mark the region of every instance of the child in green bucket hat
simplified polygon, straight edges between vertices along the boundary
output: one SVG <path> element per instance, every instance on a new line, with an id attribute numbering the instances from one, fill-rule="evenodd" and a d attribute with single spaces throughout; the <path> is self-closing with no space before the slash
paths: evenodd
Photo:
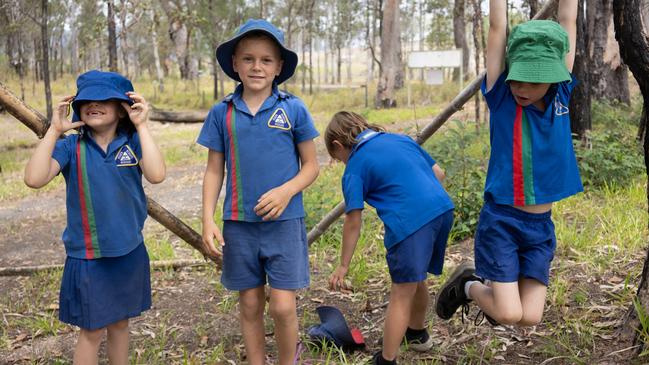
<path id="1" fill-rule="evenodd" d="M 474 301 L 490 323 L 528 326 L 538 324 L 542 319 L 551 263 L 556 247 L 556 239 L 551 214 L 552 203 L 583 191 L 572 143 L 568 105 L 576 81 L 571 74 L 575 53 L 577 0 L 561 0 L 558 11 L 560 24 L 546 20 L 533 20 L 515 27 L 506 39 L 506 0 L 490 0 L 490 26 L 487 49 L 487 75 L 482 85 L 482 91 L 490 110 L 490 130 L 491 150 L 484 195 L 485 202 L 481 212 L 475 239 L 475 266 L 470 260 L 458 266 L 440 290 L 436 303 L 436 313 L 443 319 L 450 319 L 458 308 Z"/>

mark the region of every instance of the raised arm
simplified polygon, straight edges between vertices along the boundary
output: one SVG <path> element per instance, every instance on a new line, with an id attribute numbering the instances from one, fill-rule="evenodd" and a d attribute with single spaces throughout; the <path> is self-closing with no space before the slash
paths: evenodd
<path id="1" fill-rule="evenodd" d="M 565 63 L 568 71 L 572 72 L 576 50 L 576 36 L 577 28 L 578 0 L 560 0 L 558 10 L 558 21 L 568 34 L 569 42 L 569 51 L 565 57 Z"/>
<path id="2" fill-rule="evenodd" d="M 52 180 L 59 172 L 61 168 L 59 164 L 52 156 L 57 141 L 62 134 L 71 129 L 82 126 L 84 122 L 70 122 L 67 118 L 67 112 L 74 97 L 71 95 L 62 99 L 57 106 L 48 130 L 43 138 L 38 145 L 27 164 L 24 173 L 24 180 L 25 184 L 32 188 L 41 188 Z"/>
<path id="3" fill-rule="evenodd" d="M 487 58 L 486 62 L 487 72 L 486 81 L 487 91 L 491 90 L 498 78 L 505 68 L 505 54 L 507 39 L 506 31 L 507 27 L 506 4 L 506 0 L 490 0 L 489 19 L 489 30 L 487 48 Z"/>

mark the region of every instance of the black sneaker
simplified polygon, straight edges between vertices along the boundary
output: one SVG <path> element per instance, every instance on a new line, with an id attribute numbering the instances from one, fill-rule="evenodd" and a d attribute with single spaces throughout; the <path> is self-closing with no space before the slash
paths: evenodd
<path id="1" fill-rule="evenodd" d="M 421 330 L 414 330 L 408 327 L 403 340 L 403 343 L 406 344 L 407 348 L 419 352 L 425 352 L 431 349 L 434 345 L 433 340 L 430 336 L 425 328 Z"/>
<path id="2" fill-rule="evenodd" d="M 396 359 L 391 361 L 390 361 L 383 359 L 382 355 L 382 351 L 375 352 L 371 360 L 371 364 L 374 365 L 397 365 L 397 363 Z"/>
<path id="3" fill-rule="evenodd" d="M 450 319 L 460 306 L 466 305 L 471 301 L 465 294 L 464 289 L 465 283 L 472 280 L 481 281 L 480 277 L 474 276 L 475 268 L 473 263 L 469 261 L 465 261 L 455 268 L 451 275 L 444 285 L 441 288 L 436 300 L 436 312 L 439 317 L 446 320 Z"/>

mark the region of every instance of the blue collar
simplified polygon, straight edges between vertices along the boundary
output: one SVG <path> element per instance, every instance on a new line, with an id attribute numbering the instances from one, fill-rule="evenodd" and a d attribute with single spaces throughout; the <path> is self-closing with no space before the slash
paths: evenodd
<path id="1" fill-rule="evenodd" d="M 107 156 L 118 149 L 128 141 L 129 134 L 126 130 L 122 128 L 118 128 L 114 137 L 112 141 L 108 144 L 106 153 L 101 149 L 92 136 L 92 131 L 84 126 L 81 126 L 82 130 L 80 134 L 79 138 L 84 138 L 88 142 L 93 144 L 103 153 Z"/>
<path id="2" fill-rule="evenodd" d="M 224 102 L 228 103 L 232 102 L 234 104 L 235 108 L 248 114 L 251 114 L 246 104 L 242 99 L 242 95 L 244 88 L 242 83 L 239 83 L 232 94 L 227 95 L 224 99 Z M 278 89 L 278 84 L 274 82 L 271 90 L 271 94 L 264 102 L 260 108 L 257 113 L 261 112 L 265 110 L 273 107 L 279 99 L 287 99 L 289 94 Z"/>
<path id="3" fill-rule="evenodd" d="M 383 133 L 384 132 L 379 132 L 372 129 L 367 129 L 358 134 L 355 139 L 356 141 L 352 148 L 352 153 L 356 151 L 361 145 Z"/>

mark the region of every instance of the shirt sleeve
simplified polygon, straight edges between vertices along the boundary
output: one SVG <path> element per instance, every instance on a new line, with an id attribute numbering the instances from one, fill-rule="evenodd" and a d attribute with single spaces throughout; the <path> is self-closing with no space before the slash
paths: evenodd
<path id="1" fill-rule="evenodd" d="M 345 214 L 353 210 L 360 209 L 364 209 L 364 192 L 363 183 L 362 179 L 358 176 L 353 174 L 345 174 L 342 179 L 342 187 L 345 203 L 346 205 L 345 210 Z"/>
<path id="2" fill-rule="evenodd" d="M 197 141 L 198 144 L 218 152 L 224 152 L 223 122 L 226 112 L 219 112 L 219 110 L 224 108 L 219 108 L 220 104 L 211 109 L 206 118 L 199 134 Z M 237 112 L 233 109 L 233 113 Z"/>
<path id="3" fill-rule="evenodd" d="M 415 142 L 416 145 L 418 150 L 422 156 L 426 160 L 430 167 L 434 166 L 436 163 L 436 161 L 430 156 L 428 152 Z"/>
<path id="4" fill-rule="evenodd" d="M 565 105 L 569 105 L 570 98 L 574 88 L 578 85 L 579 81 L 576 79 L 574 74 L 571 74 L 571 81 L 565 81 L 558 83 L 557 91 L 557 95 L 560 101 Z"/>
<path id="5" fill-rule="evenodd" d="M 503 73 L 499 76 L 496 82 L 488 92 L 486 89 L 486 83 L 487 81 L 486 76 L 483 80 L 481 86 L 481 91 L 484 96 L 487 103 L 488 107 L 492 110 L 496 109 L 504 99 L 506 95 L 510 92 L 509 87 L 506 82 L 506 78 L 509 71 L 506 68 Z"/>
<path id="6" fill-rule="evenodd" d="M 72 158 L 72 156 L 75 152 L 75 145 L 79 135 L 67 135 L 64 139 L 60 139 L 56 142 L 55 147 L 52 154 L 52 158 L 56 160 L 59 163 L 61 171 L 67 168 Z"/>
<path id="7" fill-rule="evenodd" d="M 312 117 L 303 101 L 296 97 L 294 98 L 295 108 L 295 119 L 293 122 L 293 138 L 296 145 L 302 142 L 316 138 L 319 134 L 314 125 Z"/>

